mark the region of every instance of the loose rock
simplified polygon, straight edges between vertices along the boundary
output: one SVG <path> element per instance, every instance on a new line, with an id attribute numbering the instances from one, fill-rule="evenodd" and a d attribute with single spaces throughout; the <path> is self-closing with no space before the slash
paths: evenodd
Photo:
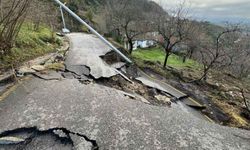
<path id="1" fill-rule="evenodd" d="M 37 72 L 33 69 L 29 68 L 25 66 L 25 67 L 20 68 L 17 72 L 17 73 L 18 76 L 22 76 L 27 74 L 31 74 Z"/>
<path id="2" fill-rule="evenodd" d="M 168 97 L 161 95 L 156 95 L 155 97 L 156 99 L 165 103 L 169 105 L 171 105 L 171 99 Z"/>
<path id="3" fill-rule="evenodd" d="M 35 65 L 30 68 L 36 71 L 41 71 L 45 70 L 45 67 L 41 65 Z"/>

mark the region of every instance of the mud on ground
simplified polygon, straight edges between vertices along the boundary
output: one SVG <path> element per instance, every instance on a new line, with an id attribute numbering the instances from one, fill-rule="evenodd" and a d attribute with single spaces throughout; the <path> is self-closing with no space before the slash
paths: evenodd
<path id="1" fill-rule="evenodd" d="M 217 123 L 228 126 L 241 128 L 250 130 L 250 112 L 246 108 L 243 102 L 241 95 L 235 91 L 235 87 L 240 86 L 242 83 L 242 81 L 239 81 L 233 77 L 229 76 L 228 74 L 224 74 L 216 72 L 218 74 L 213 73 L 209 78 L 208 82 L 198 83 L 189 83 L 188 81 L 194 80 L 197 75 L 197 71 L 195 71 L 188 69 L 179 70 L 172 68 L 163 69 L 159 64 L 150 62 L 146 62 L 143 64 L 137 63 L 138 67 L 148 74 L 159 80 L 166 82 L 180 90 L 186 93 L 191 97 L 206 106 L 206 108 L 203 112 Z M 249 96 L 249 91 L 247 85 L 243 85 L 246 90 L 246 95 Z M 228 88 L 226 87 L 233 87 L 233 89 Z M 216 79 L 213 78 L 216 77 Z"/>
<path id="2" fill-rule="evenodd" d="M 160 106 L 169 106 L 171 105 L 170 101 L 163 101 L 156 98 L 157 95 L 161 95 L 169 98 L 170 100 L 171 96 L 156 89 L 147 87 L 148 86 L 143 85 L 143 84 L 133 80 L 133 83 L 130 82 L 125 79 L 119 75 L 118 75 L 110 78 L 103 78 L 96 81 L 96 83 L 109 87 L 117 89 L 128 93 L 135 94 L 139 95 L 145 98 L 150 104 Z"/>

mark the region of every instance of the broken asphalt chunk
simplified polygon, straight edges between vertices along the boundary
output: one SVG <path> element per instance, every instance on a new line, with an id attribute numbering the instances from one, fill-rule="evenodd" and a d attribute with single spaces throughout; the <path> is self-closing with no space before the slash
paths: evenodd
<path id="1" fill-rule="evenodd" d="M 17 73 L 16 71 L 18 77 L 21 77 L 25 75 L 35 73 L 36 71 L 35 70 L 25 66 L 26 67 L 23 67 L 18 70 L 17 69 Z"/>
<path id="2" fill-rule="evenodd" d="M 32 69 L 39 72 L 42 71 L 46 69 L 44 66 L 40 65 L 35 65 L 30 68 Z"/>
<path id="3" fill-rule="evenodd" d="M 111 67 L 118 69 L 119 69 L 125 66 L 127 64 L 122 62 L 118 62 L 111 65 Z"/>
<path id="4" fill-rule="evenodd" d="M 83 65 L 66 65 L 66 69 L 67 71 L 72 72 L 80 76 L 83 75 L 89 76 L 90 74 L 90 69 L 87 67 Z"/>
<path id="5" fill-rule="evenodd" d="M 168 97 L 161 95 L 156 95 L 155 98 L 160 101 L 164 103 L 164 104 L 171 105 L 171 99 Z"/>
<path id="6" fill-rule="evenodd" d="M 152 88 L 155 88 L 161 91 L 165 92 L 170 95 L 177 98 L 178 99 L 187 95 L 179 91 L 173 87 L 167 84 L 168 83 L 163 83 L 163 82 L 147 77 L 143 76 L 141 77 L 139 77 L 135 79 L 141 82 L 145 85 Z"/>
<path id="7" fill-rule="evenodd" d="M 68 71 L 74 72 L 79 75 L 85 74 L 83 75 L 89 76 L 89 74 L 96 79 L 103 78 L 109 78 L 118 74 L 119 73 L 115 72 L 113 67 L 112 67 L 100 57 L 106 55 L 107 53 L 111 51 L 111 50 L 108 46 L 95 36 L 94 35 L 78 33 L 72 33 L 67 35 L 67 36 L 70 40 L 72 45 L 66 59 L 65 63 Z M 73 68 L 74 65 L 83 66 L 84 66 L 88 67 L 90 72 L 86 73 L 82 73 L 82 69 L 77 68 Z"/>
<path id="8" fill-rule="evenodd" d="M 31 74 L 38 78 L 45 80 L 61 80 L 62 78 L 61 74 L 58 72 L 54 71 L 50 71 L 47 73 L 42 73 L 38 72 L 34 73 Z"/>
<path id="9" fill-rule="evenodd" d="M 17 137 L 13 137 L 9 136 L 10 137 L 4 137 L 0 138 L 0 145 L 5 145 L 14 144 L 18 144 L 25 141 L 26 140 Z"/>
<path id="10" fill-rule="evenodd" d="M 69 79 L 75 79 L 76 77 L 76 75 L 70 72 L 63 72 L 62 75 L 64 78 Z"/>

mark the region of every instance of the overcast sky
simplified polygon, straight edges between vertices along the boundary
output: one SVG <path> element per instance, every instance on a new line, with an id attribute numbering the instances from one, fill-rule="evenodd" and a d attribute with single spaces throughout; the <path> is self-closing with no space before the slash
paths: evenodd
<path id="1" fill-rule="evenodd" d="M 210 21 L 218 23 L 225 21 L 238 22 L 242 21 L 248 23 L 250 23 L 250 0 L 186 0 L 187 6 L 191 9 L 191 13 L 193 17 L 193 18 Z M 180 0 L 153 0 L 155 1 L 162 5 L 167 9 L 172 8 L 177 5 L 182 1 Z"/>

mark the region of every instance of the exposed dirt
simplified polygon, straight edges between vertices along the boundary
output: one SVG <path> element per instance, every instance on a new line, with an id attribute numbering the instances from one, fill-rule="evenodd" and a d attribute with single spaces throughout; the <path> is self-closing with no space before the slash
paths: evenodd
<path id="1" fill-rule="evenodd" d="M 249 99 L 248 88 L 250 87 L 241 83 L 243 82 L 227 74 L 212 72 L 209 76 L 208 82 L 200 82 L 190 83 L 187 82 L 196 79 L 197 74 L 201 73 L 188 68 L 186 69 L 178 70 L 171 68 L 164 69 L 156 63 L 148 62 L 143 63 L 145 64 L 138 64 L 141 69 L 149 75 L 159 80 L 166 82 L 180 90 L 186 93 L 191 97 L 200 103 L 205 105 L 206 109 L 202 112 L 218 123 L 224 125 L 246 129 L 250 129 L 250 113 L 244 105 L 242 97 L 238 87 L 244 88 L 247 99 Z"/>
<path id="2" fill-rule="evenodd" d="M 205 109 L 202 110 L 202 114 L 203 113 L 208 116 L 216 122 L 222 124 L 226 125 L 225 122 L 229 121 L 229 117 L 220 110 L 216 104 L 215 104 L 211 101 L 209 99 L 204 93 L 195 86 L 189 83 L 184 83 L 180 81 L 172 80 L 168 79 L 168 80 L 155 72 L 155 71 L 149 68 L 145 68 L 144 71 L 149 75 L 157 79 L 170 84 L 176 88 L 182 91 L 183 91 L 189 96 L 194 99 L 201 104 L 205 106 Z"/>
<path id="3" fill-rule="evenodd" d="M 164 106 L 170 106 L 172 102 L 157 99 L 156 97 L 160 95 L 169 97 L 171 100 L 171 96 L 156 89 L 148 87 L 139 82 L 134 79 L 139 76 L 138 75 L 138 67 L 133 64 L 129 64 L 131 65 L 126 65 L 121 68 L 119 68 L 122 73 L 123 74 L 130 79 L 133 83 L 130 82 L 120 75 L 115 76 L 110 78 L 102 78 L 95 81 L 97 83 L 105 86 L 114 88 L 120 90 L 130 93 L 134 93 L 139 95 L 143 97 L 153 105 Z M 119 55 L 113 51 L 112 51 L 101 57 L 104 61 L 110 65 L 112 65 L 116 63 L 123 62 L 123 61 Z M 121 48 L 119 49 L 123 54 L 128 55 L 126 51 Z"/>
<path id="4" fill-rule="evenodd" d="M 162 92 L 153 88 L 149 88 L 149 87 L 143 85 L 143 84 L 136 81 L 133 81 L 133 83 L 129 82 L 119 75 L 113 77 L 106 79 L 108 78 L 104 78 L 94 81 L 97 83 L 105 86 L 114 88 L 120 90 L 130 93 L 134 93 L 144 97 L 144 98 L 150 102 L 150 104 L 160 106 L 169 106 L 172 104 L 167 101 L 161 100 L 160 100 L 156 98 L 157 95 L 168 96 L 169 96 Z M 170 96 L 169 99 L 171 98 Z"/>

